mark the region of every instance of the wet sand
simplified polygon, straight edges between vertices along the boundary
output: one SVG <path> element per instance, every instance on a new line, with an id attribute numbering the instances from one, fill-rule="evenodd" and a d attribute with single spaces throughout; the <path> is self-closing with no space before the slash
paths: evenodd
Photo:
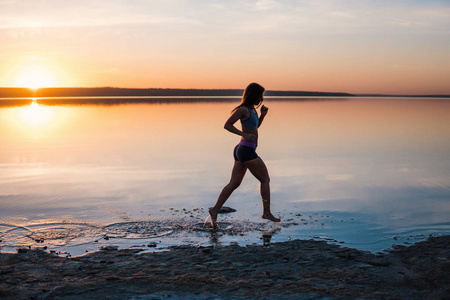
<path id="1" fill-rule="evenodd" d="M 450 293 L 450 236 L 429 238 L 410 246 L 395 246 L 386 254 L 377 254 L 312 240 L 297 240 L 264 246 L 254 245 L 243 247 L 237 245 L 210 247 L 175 247 L 163 252 L 143 253 L 138 249 L 117 250 L 108 248 L 81 256 L 72 258 L 61 257 L 39 250 L 29 250 L 14 254 L 0 253 L 0 299 L 180 299 L 257 299 L 318 299 L 445 299 Z"/>

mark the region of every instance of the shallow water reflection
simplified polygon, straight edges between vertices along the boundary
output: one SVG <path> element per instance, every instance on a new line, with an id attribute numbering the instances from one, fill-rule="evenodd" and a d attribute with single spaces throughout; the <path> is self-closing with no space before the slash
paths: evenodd
<path id="1" fill-rule="evenodd" d="M 219 192 L 229 179 L 232 162 L 232 149 L 239 139 L 223 130 L 223 124 L 239 99 L 220 99 L 216 102 L 148 103 L 144 101 L 98 105 L 109 99 L 95 99 L 96 106 L 84 99 L 78 106 L 73 99 L 68 103 L 36 99 L 20 105 L 0 105 L 0 241 L 0 247 L 8 248 L 29 243 L 40 245 L 36 237 L 42 235 L 49 247 L 87 245 L 95 248 L 98 242 L 128 245 L 131 235 L 143 242 L 158 239 L 159 245 L 225 243 L 264 243 L 272 230 L 271 243 L 296 238 L 314 238 L 340 242 L 363 249 L 378 251 L 395 243 L 413 241 L 431 234 L 449 233 L 450 225 L 450 120 L 450 101 L 436 99 L 372 98 L 324 99 L 317 101 L 290 98 L 278 99 L 267 97 L 269 114 L 261 128 L 258 153 L 265 161 L 270 171 L 274 213 L 284 219 L 279 229 L 262 221 L 258 182 L 249 174 L 227 204 L 237 209 L 236 213 L 220 217 L 219 221 L 225 225 L 213 237 L 198 228 L 207 216 L 206 208 L 213 205 Z M 105 240 L 112 229 L 116 234 Z M 135 226 L 134 231 L 125 225 Z"/>

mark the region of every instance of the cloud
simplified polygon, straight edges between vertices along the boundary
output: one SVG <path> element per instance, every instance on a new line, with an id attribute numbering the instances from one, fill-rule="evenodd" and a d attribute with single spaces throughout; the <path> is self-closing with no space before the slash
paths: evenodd
<path id="1" fill-rule="evenodd" d="M 56 3 L 49 1 L 6 1 L 0 2 L 0 9 L 3 13 L 0 17 L 0 28 L 46 27 L 75 27 L 98 26 L 129 24 L 199 24 L 198 20 L 188 17 L 176 6 L 165 5 L 158 2 L 151 2 L 135 1 L 131 4 L 126 1 L 59 1 Z"/>
<path id="2" fill-rule="evenodd" d="M 339 181 L 337 182 L 349 181 L 354 178 L 354 175 L 350 174 L 331 174 L 326 176 L 326 179 L 332 181 Z"/>
<path id="3" fill-rule="evenodd" d="M 341 11 L 333 11 L 329 13 L 330 16 L 335 17 L 347 18 L 352 19 L 356 17 L 355 15 L 349 12 Z"/>
<path id="4" fill-rule="evenodd" d="M 200 31 L 234 32 L 242 27 L 248 32 L 272 32 L 276 29 L 279 33 L 290 32 L 294 34 L 305 32 L 313 34 L 339 31 L 343 33 L 354 30 L 359 32 L 367 30 L 381 32 L 389 28 L 416 28 L 417 26 L 442 29 L 442 25 L 450 25 L 450 5 L 432 3 L 395 3 L 383 1 L 377 2 L 346 2 L 329 0 L 323 1 L 288 1 L 260 0 L 249 2 L 234 0 L 224 2 L 208 3 L 199 0 L 183 1 L 168 0 L 164 1 L 150 1 L 136 0 L 132 2 L 121 0 L 83 0 L 77 1 L 61 0 L 57 2 L 51 1 L 0 1 L 0 28 L 110 26 L 127 24 L 150 25 L 198 26 Z"/>
<path id="5" fill-rule="evenodd" d="M 258 0 L 255 5 L 257 10 L 271 10 L 276 9 L 281 7 L 281 4 L 278 2 L 274 0 Z"/>

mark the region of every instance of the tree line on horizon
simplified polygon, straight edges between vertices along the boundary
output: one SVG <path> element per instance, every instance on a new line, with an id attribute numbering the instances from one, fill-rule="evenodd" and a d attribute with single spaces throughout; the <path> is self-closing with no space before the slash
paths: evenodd
<path id="1" fill-rule="evenodd" d="M 0 98 L 33 97 L 115 97 L 128 96 L 132 97 L 159 96 L 163 97 L 168 96 L 177 96 L 181 97 L 185 96 L 214 97 L 226 96 L 231 97 L 238 96 L 242 96 L 244 89 L 197 89 L 149 88 L 145 89 L 129 88 L 102 87 L 88 88 L 78 88 L 40 88 L 36 90 L 25 88 L 0 88 Z M 324 92 L 294 91 L 275 91 L 267 90 L 265 96 L 320 96 L 349 97 L 357 95 L 346 93 Z"/>
<path id="2" fill-rule="evenodd" d="M 188 89 L 166 88 L 128 88 L 106 87 L 91 87 L 41 88 L 35 90 L 28 88 L 4 87 L 0 87 L 0 98 L 34 98 L 57 97 L 151 97 L 241 97 L 244 89 Z M 373 97 L 418 97 L 441 98 L 450 98 L 450 95 L 440 94 L 418 95 L 373 94 L 355 94 L 339 92 L 292 91 L 285 91 L 269 90 L 265 92 L 265 96 L 280 97 Z"/>

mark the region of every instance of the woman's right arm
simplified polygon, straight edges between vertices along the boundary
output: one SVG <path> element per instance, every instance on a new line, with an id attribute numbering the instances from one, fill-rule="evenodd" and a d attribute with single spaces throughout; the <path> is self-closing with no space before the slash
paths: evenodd
<path id="1" fill-rule="evenodd" d="M 242 118 L 246 119 L 245 118 L 246 114 L 250 112 L 244 107 L 240 107 L 234 112 L 226 122 L 224 126 L 225 129 L 230 132 L 243 137 L 245 140 L 249 140 L 253 141 L 256 140 L 256 136 L 253 134 L 247 133 L 240 130 L 234 126 L 235 123 Z"/>

